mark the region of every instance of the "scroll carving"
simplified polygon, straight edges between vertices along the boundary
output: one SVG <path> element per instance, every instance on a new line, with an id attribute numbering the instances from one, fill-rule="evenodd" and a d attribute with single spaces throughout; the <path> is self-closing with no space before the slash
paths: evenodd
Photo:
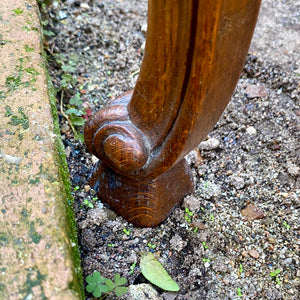
<path id="1" fill-rule="evenodd" d="M 260 4 L 260 0 L 218 0 L 214 1 L 196 0 L 183 1 L 179 0 L 148 0 L 148 28 L 145 52 L 139 77 L 134 90 L 126 93 L 113 100 L 107 107 L 96 113 L 87 123 L 85 129 L 85 140 L 89 151 L 98 157 L 100 161 L 94 171 L 91 181 L 98 189 L 98 196 L 118 213 L 137 226 L 146 227 L 156 226 L 166 218 L 173 206 L 180 202 L 185 195 L 193 191 L 191 173 L 183 157 L 196 146 L 205 137 L 215 124 L 229 101 L 238 79 L 248 50 L 255 25 Z"/>

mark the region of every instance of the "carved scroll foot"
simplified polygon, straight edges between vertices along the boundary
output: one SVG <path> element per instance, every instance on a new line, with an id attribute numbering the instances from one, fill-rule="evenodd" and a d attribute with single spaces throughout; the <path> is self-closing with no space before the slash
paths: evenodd
<path id="1" fill-rule="evenodd" d="M 240 74 L 250 43 L 261 0 L 217 0 L 213 1 L 197 0 L 190 1 L 174 0 L 149 0 L 147 38 L 144 57 L 139 76 L 134 90 L 119 96 L 103 109 L 94 114 L 85 125 L 85 142 L 89 151 L 101 160 L 93 172 L 92 183 L 98 191 L 98 196 L 119 214 L 135 225 L 142 227 L 156 226 L 166 218 L 174 206 L 182 200 L 185 195 L 192 192 L 191 173 L 183 158 L 190 151 L 195 148 L 214 126 L 229 101 Z"/>
<path id="2" fill-rule="evenodd" d="M 159 225 L 170 213 L 173 207 L 182 201 L 185 196 L 193 192 L 194 186 L 190 168 L 184 158 L 165 173 L 152 180 L 137 180 L 128 178 L 117 173 L 113 170 L 105 165 L 101 162 L 97 165 L 91 178 L 90 183 L 95 187 L 99 198 L 118 214 L 125 218 L 129 222 L 139 227 L 153 227 Z"/>

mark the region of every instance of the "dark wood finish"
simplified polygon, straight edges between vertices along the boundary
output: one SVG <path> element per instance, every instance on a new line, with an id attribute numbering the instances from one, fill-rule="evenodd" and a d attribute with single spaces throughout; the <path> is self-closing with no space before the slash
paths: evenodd
<path id="1" fill-rule="evenodd" d="M 96 113 L 87 123 L 85 130 L 85 139 L 88 149 L 101 160 L 94 172 L 92 181 L 98 189 L 98 196 L 118 213 L 137 226 L 146 227 L 155 226 L 164 220 L 174 205 L 180 202 L 185 194 L 192 192 L 192 187 L 187 178 L 191 177 L 184 161 L 184 156 L 196 146 L 208 133 L 216 123 L 231 97 L 240 74 L 250 43 L 259 10 L 260 0 L 216 0 L 212 1 L 202 0 L 148 0 L 148 28 L 145 52 L 139 76 L 134 90 L 126 93 L 114 100 L 104 109 Z"/>

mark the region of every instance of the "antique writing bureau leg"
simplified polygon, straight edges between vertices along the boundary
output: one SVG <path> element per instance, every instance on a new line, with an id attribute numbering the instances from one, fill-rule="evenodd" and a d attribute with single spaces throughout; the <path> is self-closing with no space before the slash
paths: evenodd
<path id="1" fill-rule="evenodd" d="M 134 89 L 120 96 L 94 115 L 85 125 L 85 141 L 89 151 L 100 159 L 92 175 L 91 182 L 98 191 L 98 196 L 119 214 L 137 226 L 146 227 L 156 226 L 167 217 L 174 205 L 180 202 L 185 195 L 193 191 L 191 173 L 183 157 L 196 146 L 205 137 L 215 124 L 229 101 L 238 80 L 250 43 L 259 10 L 260 0 L 217 0 L 213 1 L 199 0 L 148 0 L 148 27 L 145 52 L 138 80 Z"/>

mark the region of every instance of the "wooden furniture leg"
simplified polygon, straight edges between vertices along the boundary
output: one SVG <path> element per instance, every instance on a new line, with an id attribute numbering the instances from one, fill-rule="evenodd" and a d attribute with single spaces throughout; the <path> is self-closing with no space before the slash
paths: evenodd
<path id="1" fill-rule="evenodd" d="M 150 227 L 158 225 L 167 217 L 173 207 L 182 200 L 184 196 L 193 191 L 192 175 L 183 157 L 209 133 L 218 120 L 231 97 L 242 69 L 254 29 L 261 0 L 216 0 L 212 1 L 202 0 L 148 0 L 148 27 L 145 52 L 139 76 L 134 90 L 121 95 L 102 110 L 94 114 L 85 127 L 85 141 L 89 151 L 101 159 L 94 169 L 91 181 L 97 191 L 99 198 L 130 222 L 139 227 Z"/>

